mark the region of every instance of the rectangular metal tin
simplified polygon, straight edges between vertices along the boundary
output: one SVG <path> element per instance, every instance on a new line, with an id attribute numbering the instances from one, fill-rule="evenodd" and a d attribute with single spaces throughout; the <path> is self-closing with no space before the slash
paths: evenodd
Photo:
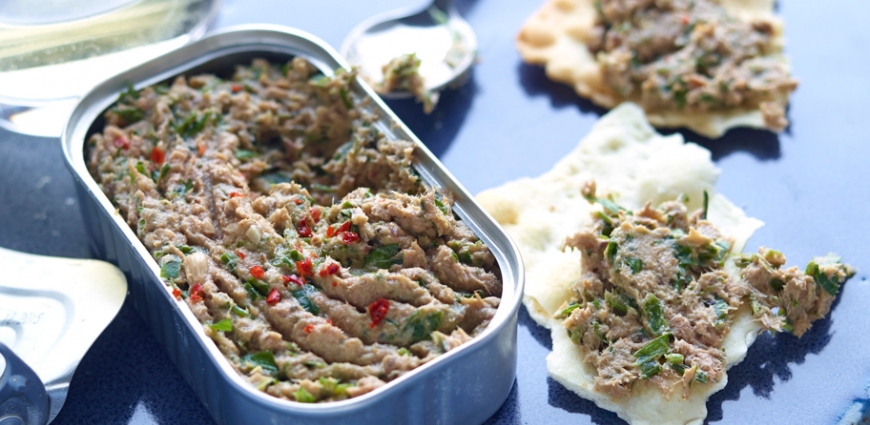
<path id="1" fill-rule="evenodd" d="M 312 404 L 289 402 L 258 391 L 242 380 L 203 331 L 201 325 L 183 302 L 175 300 L 159 277 L 160 268 L 88 172 L 83 151 L 84 144 L 103 114 L 130 82 L 139 89 L 183 73 L 215 71 L 261 56 L 286 59 L 298 55 L 307 59 L 327 74 L 348 65 L 332 48 L 309 34 L 286 27 L 259 25 L 226 29 L 113 77 L 96 87 L 79 102 L 62 134 L 62 143 L 67 166 L 73 173 L 93 251 L 98 257 L 114 263 L 127 275 L 132 302 L 166 349 L 180 371 L 219 424 L 259 423 L 389 423 L 480 423 L 493 414 L 506 399 L 514 380 L 516 369 L 516 326 L 524 279 L 524 271 L 519 251 L 507 235 L 422 143 L 375 94 L 369 86 L 358 79 L 353 86 L 355 95 L 372 98 L 371 107 L 380 113 L 379 127 L 388 137 L 410 140 L 416 144 L 415 168 L 427 184 L 452 190 L 456 201 L 454 212 L 490 247 L 500 266 L 504 284 L 501 304 L 492 322 L 482 334 L 460 347 L 366 395 L 339 402 Z"/>

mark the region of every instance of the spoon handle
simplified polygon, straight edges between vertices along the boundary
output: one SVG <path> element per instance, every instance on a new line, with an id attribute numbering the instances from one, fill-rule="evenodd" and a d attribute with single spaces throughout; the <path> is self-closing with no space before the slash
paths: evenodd
<path id="1" fill-rule="evenodd" d="M 452 9 L 453 11 L 454 5 L 454 0 L 432 0 L 432 6 L 436 7 L 442 11 L 449 14 Z"/>

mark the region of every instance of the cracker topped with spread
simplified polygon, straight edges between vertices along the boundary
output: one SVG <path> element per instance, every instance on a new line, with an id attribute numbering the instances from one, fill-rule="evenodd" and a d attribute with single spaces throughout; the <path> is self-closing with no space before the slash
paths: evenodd
<path id="1" fill-rule="evenodd" d="M 749 217 L 720 194 L 711 194 L 718 175 L 707 151 L 676 136 L 660 136 L 644 120 L 641 108 L 626 103 L 605 116 L 578 148 L 541 177 L 516 181 L 481 193 L 477 198 L 516 240 L 525 261 L 528 279 L 523 302 L 534 320 L 551 330 L 554 351 L 546 358 L 549 375 L 569 389 L 633 424 L 684 424 L 705 419 L 707 397 L 726 386 L 728 368 L 740 362 L 760 331 L 790 332 L 799 337 L 809 329 L 812 321 L 825 317 L 842 284 L 855 272 L 833 254 L 813 259 L 805 269 L 785 268 L 785 256 L 777 251 L 763 247 L 754 254 L 740 254 L 745 243 L 762 222 Z"/>
<path id="2" fill-rule="evenodd" d="M 612 108 L 625 100 L 641 104 L 651 124 L 662 127 L 686 127 L 708 137 L 719 137 L 732 127 L 754 127 L 780 131 L 788 125 L 785 113 L 788 97 L 797 87 L 782 52 L 783 40 L 782 22 L 773 15 L 773 0 L 550 0 L 527 21 L 518 36 L 517 45 L 525 62 L 545 65 L 548 78 L 572 85 L 580 95 L 603 107 Z"/>

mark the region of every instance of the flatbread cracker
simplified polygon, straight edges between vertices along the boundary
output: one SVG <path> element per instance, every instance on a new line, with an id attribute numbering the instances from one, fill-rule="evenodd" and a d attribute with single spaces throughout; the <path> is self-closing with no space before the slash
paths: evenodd
<path id="1" fill-rule="evenodd" d="M 613 194 L 615 202 L 629 209 L 639 209 L 647 199 L 655 204 L 675 199 L 681 194 L 689 196 L 688 209 L 701 208 L 704 190 L 712 194 L 719 172 L 713 164 L 708 151 L 692 143 L 684 143 L 681 135 L 661 136 L 645 121 L 643 109 L 633 104 L 623 104 L 604 116 L 577 148 L 556 164 L 552 170 L 535 179 L 525 178 L 480 193 L 477 198 L 514 239 L 523 255 L 527 279 L 524 302 L 531 317 L 542 326 L 552 329 L 554 351 L 547 358 L 548 370 L 551 376 L 566 387 L 633 424 L 685 424 L 706 417 L 705 403 L 709 395 L 724 387 L 727 375 L 716 383 L 693 385 L 691 398 L 683 400 L 678 394 L 666 399 L 660 391 L 642 383 L 634 387 L 628 400 L 618 403 L 606 395 L 592 391 L 595 370 L 585 365 L 580 347 L 569 340 L 565 328 L 551 317 L 572 295 L 571 286 L 580 276 L 580 253 L 575 250 L 561 251 L 565 239 L 590 223 L 590 213 L 602 206 L 590 204 L 579 191 L 583 184 L 594 179 L 600 192 Z M 748 217 L 722 195 L 714 194 L 709 201 L 708 218 L 724 234 L 734 237 L 734 252 L 740 252 L 753 232 L 762 225 L 761 221 Z M 746 307 L 737 312 L 725 344 L 728 368 L 741 361 L 760 328 Z M 733 262 L 727 262 L 726 271 L 735 277 L 740 273 Z"/>
<path id="2" fill-rule="evenodd" d="M 517 46 L 526 63 L 544 65 L 548 78 L 571 85 L 578 94 L 605 108 L 613 108 L 624 101 L 638 102 L 639 98 L 625 98 L 615 92 L 604 81 L 600 66 L 587 46 L 587 42 L 593 35 L 596 17 L 595 0 L 549 0 L 526 21 L 517 38 Z M 646 115 L 649 122 L 658 127 L 685 127 L 710 138 L 718 138 L 730 128 L 739 127 L 767 128 L 761 108 L 751 109 L 744 108 L 724 111 L 692 112 L 669 110 L 647 110 Z M 719 0 L 720 4 L 735 18 L 748 22 L 765 21 L 773 28 L 773 40 L 774 50 L 769 55 L 788 65 L 781 52 L 784 41 L 781 21 L 773 14 L 774 0 Z M 776 101 L 783 109 L 789 100 L 785 97 Z"/>

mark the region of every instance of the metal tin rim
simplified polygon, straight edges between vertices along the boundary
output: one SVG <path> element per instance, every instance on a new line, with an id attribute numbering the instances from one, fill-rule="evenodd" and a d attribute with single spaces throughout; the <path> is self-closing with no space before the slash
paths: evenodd
<path id="1" fill-rule="evenodd" d="M 168 290 L 163 291 L 164 298 L 173 305 L 173 309 L 185 318 L 185 326 L 196 335 L 195 341 L 209 352 L 213 360 L 237 389 L 245 396 L 287 411 L 311 414 L 356 410 L 371 401 L 399 391 L 449 362 L 458 361 L 476 351 L 487 342 L 497 337 L 497 332 L 504 328 L 518 312 L 524 285 L 524 268 L 518 248 L 491 216 L 474 203 L 473 198 L 433 154 L 398 118 L 363 80 L 357 77 L 356 84 L 405 136 L 414 143 L 417 150 L 435 164 L 439 172 L 455 184 L 458 189 L 456 211 L 489 246 L 500 260 L 503 278 L 505 290 L 495 316 L 484 331 L 467 343 L 417 368 L 365 395 L 341 401 L 313 404 L 299 403 L 281 399 L 257 390 L 244 381 L 233 369 L 214 343 L 206 337 L 201 324 L 187 307 L 181 308 L 180 302 L 172 298 Z M 66 165 L 91 197 L 111 216 L 116 228 L 121 231 L 150 271 L 151 279 L 159 282 L 159 267 L 88 172 L 83 151 L 86 134 L 93 121 L 115 100 L 101 94 L 107 86 L 117 86 L 116 95 L 124 85 L 119 79 L 165 60 L 174 60 L 173 56 L 195 51 L 202 45 L 217 41 L 224 37 L 247 33 L 296 38 L 312 43 L 326 53 L 341 67 L 349 67 L 335 50 L 318 38 L 303 31 L 276 25 L 244 25 L 224 29 L 210 34 L 198 41 L 163 55 L 105 81 L 86 94 L 75 108 L 63 131 L 61 140 Z M 136 86 L 141 87 L 162 80 L 164 74 L 178 74 L 199 64 L 196 59 L 179 64 L 172 63 L 156 76 L 141 78 Z M 469 219 L 464 207 L 470 207 L 487 219 L 485 223 L 477 223 Z M 502 239 L 498 244 L 489 235 L 493 232 Z M 484 232 L 477 224 L 484 224 L 489 231 Z M 427 178 L 425 170 L 415 167 L 419 171 Z M 429 182 L 437 179 L 429 174 Z"/>

